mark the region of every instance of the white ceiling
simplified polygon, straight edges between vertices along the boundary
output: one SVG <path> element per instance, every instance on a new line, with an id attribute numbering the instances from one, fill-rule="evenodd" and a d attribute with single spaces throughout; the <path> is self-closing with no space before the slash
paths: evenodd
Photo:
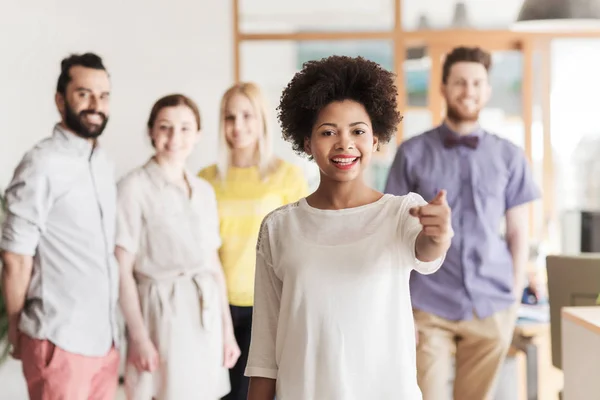
<path id="1" fill-rule="evenodd" d="M 316 27 L 325 30 L 356 29 L 389 29 L 393 23 L 393 0 L 240 0 L 240 19 L 245 31 L 294 30 L 308 29 Z M 471 23 L 478 28 L 504 28 L 516 20 L 523 0 L 464 0 Z M 456 4 L 456 0 L 403 0 L 402 22 L 405 29 L 416 29 L 421 14 L 426 15 L 432 28 L 446 28 L 450 27 Z"/>

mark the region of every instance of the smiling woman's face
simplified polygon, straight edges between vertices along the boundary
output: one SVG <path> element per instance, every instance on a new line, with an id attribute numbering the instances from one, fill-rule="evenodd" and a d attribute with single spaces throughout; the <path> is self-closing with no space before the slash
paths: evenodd
<path id="1" fill-rule="evenodd" d="M 310 139 L 306 140 L 305 151 L 312 156 L 319 167 L 322 176 L 335 181 L 349 181 L 362 177 L 363 171 L 369 164 L 373 153 L 377 147 L 378 139 L 373 133 L 371 120 L 363 105 L 351 100 L 331 102 L 319 112 L 316 122 L 313 127 Z"/>
<path id="2" fill-rule="evenodd" d="M 156 152 L 156 156 L 163 159 L 180 163 L 184 162 L 188 158 L 199 138 L 199 133 L 198 124 L 193 111 L 188 107 L 184 105 L 168 107 L 162 108 L 157 115 L 156 119 L 150 133 Z"/>

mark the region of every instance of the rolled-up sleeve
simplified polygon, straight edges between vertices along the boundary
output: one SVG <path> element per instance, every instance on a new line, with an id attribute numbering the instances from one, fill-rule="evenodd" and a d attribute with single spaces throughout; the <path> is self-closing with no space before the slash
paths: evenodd
<path id="1" fill-rule="evenodd" d="M 506 210 L 537 200 L 541 197 L 540 191 L 535 182 L 531 168 L 522 150 L 518 149 L 511 159 L 512 162 L 509 180 L 506 189 Z"/>
<path id="2" fill-rule="evenodd" d="M 12 180 L 5 193 L 7 208 L 7 215 L 3 226 L 0 246 L 2 250 L 29 256 L 34 256 L 41 236 L 45 231 L 48 217 L 52 207 L 54 200 L 47 169 L 42 165 L 42 161 L 35 160 L 32 156 L 26 155 L 16 169 Z"/>
<path id="3" fill-rule="evenodd" d="M 139 198 L 138 188 L 134 177 L 126 177 L 119 182 L 117 188 L 117 210 L 116 227 L 115 244 L 134 256 L 138 252 L 143 223 L 142 208 Z"/>

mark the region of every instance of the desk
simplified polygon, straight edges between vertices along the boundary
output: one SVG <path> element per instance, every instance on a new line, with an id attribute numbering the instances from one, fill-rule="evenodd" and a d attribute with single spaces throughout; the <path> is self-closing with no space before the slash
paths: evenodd
<path id="1" fill-rule="evenodd" d="M 565 307 L 561 310 L 562 330 L 562 364 L 564 376 L 564 400 L 596 399 L 600 391 L 600 307 L 595 306 L 591 307 Z"/>

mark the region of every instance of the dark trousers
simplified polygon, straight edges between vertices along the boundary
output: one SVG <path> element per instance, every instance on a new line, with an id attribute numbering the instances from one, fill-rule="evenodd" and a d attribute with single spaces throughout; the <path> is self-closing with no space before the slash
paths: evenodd
<path id="1" fill-rule="evenodd" d="M 241 354 L 235 366 L 230 371 L 231 392 L 222 399 L 225 400 L 246 400 L 247 398 L 249 383 L 249 378 L 244 376 L 244 371 L 247 363 L 251 337 L 252 317 L 252 307 L 246 307 L 230 306 L 235 337 L 241 352 Z"/>

